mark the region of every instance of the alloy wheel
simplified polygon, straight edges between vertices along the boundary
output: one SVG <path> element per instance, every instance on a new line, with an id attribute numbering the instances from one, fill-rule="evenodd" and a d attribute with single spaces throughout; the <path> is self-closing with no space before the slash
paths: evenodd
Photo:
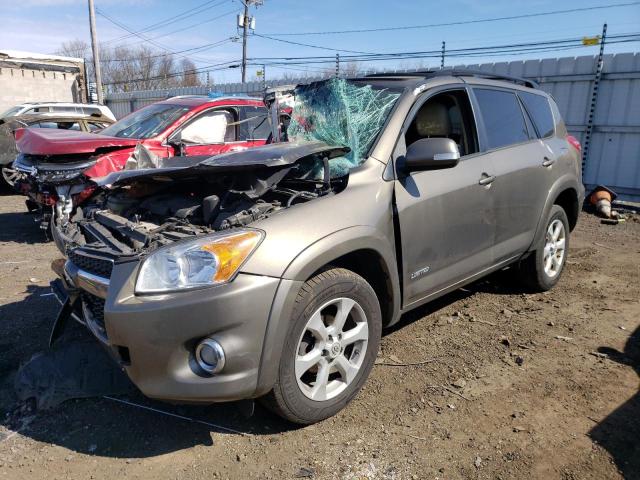
<path id="1" fill-rule="evenodd" d="M 554 219 L 547 228 L 543 257 L 544 271 L 549 278 L 553 278 L 559 274 L 562 268 L 565 256 L 566 234 L 563 222 L 558 219 Z"/>
<path id="2" fill-rule="evenodd" d="M 369 327 L 366 316 L 362 308 L 355 300 L 348 298 L 335 298 L 324 304 L 311 315 L 300 337 L 296 351 L 295 366 L 295 373 L 298 385 L 304 395 L 313 401 L 324 401 L 335 397 L 344 391 L 356 378 L 363 364 L 366 354 L 369 335 Z"/>

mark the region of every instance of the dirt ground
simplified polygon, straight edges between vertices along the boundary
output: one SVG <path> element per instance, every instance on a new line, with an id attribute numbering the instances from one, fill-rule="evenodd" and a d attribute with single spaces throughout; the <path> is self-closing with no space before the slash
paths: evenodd
<path id="1" fill-rule="evenodd" d="M 18 366 L 46 347 L 50 328 L 58 307 L 47 284 L 55 277 L 48 264 L 59 256 L 53 243 L 47 243 L 18 196 L 0 197 L 0 425 L 0 479 L 57 479 L 148 478 L 159 479 L 248 478 L 381 479 L 441 479 L 472 478 L 593 479 L 640 478 L 640 216 L 634 215 L 624 224 L 609 226 L 584 213 L 572 238 L 568 265 L 557 288 L 545 294 L 524 294 L 505 271 L 411 313 L 384 335 L 378 362 L 362 392 L 348 408 L 332 419 L 304 428 L 293 428 L 257 406 L 250 417 L 250 403 L 196 407 L 174 406 L 148 400 L 138 393 L 112 397 L 185 417 L 179 418 L 101 397 L 68 401 L 51 410 L 37 411 L 28 403 L 18 404 L 12 383 Z M 242 433 L 224 431 L 210 425 L 219 425 Z"/>

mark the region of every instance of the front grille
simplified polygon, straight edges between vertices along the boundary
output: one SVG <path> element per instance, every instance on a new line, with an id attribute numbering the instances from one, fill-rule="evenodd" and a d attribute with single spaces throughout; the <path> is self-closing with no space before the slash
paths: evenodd
<path id="1" fill-rule="evenodd" d="M 74 265 L 80 269 L 95 275 L 108 279 L 110 279 L 113 268 L 113 260 L 106 258 L 102 258 L 90 255 L 80 250 L 76 249 L 69 252 L 68 255 L 69 259 Z"/>
<path id="2" fill-rule="evenodd" d="M 96 296 L 85 292 L 81 292 L 81 300 L 86 313 L 85 318 L 87 325 L 94 334 L 101 340 L 106 343 L 108 342 L 104 318 L 104 314 L 105 300 Z"/>

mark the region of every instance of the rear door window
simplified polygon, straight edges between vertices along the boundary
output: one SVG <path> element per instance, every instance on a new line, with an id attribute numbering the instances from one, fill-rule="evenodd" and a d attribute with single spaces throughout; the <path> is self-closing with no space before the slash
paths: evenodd
<path id="1" fill-rule="evenodd" d="M 551 137 L 554 133 L 555 129 L 553 116 L 548 99 L 544 96 L 526 92 L 519 92 L 518 94 L 534 124 L 540 138 Z"/>
<path id="2" fill-rule="evenodd" d="M 493 149 L 523 142 L 529 140 L 529 136 L 522 110 L 515 93 L 501 90 L 485 89 L 473 89 L 478 102 L 487 137 L 488 149 Z"/>
<path id="3" fill-rule="evenodd" d="M 268 119 L 268 110 L 264 107 L 248 106 L 240 107 L 241 120 L 239 136 L 241 141 L 252 140 L 264 140 L 268 138 L 271 132 L 271 128 Z"/>

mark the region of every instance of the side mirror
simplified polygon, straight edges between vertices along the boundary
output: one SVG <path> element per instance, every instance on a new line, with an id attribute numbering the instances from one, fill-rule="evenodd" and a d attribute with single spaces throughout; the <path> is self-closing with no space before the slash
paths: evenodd
<path id="1" fill-rule="evenodd" d="M 431 170 L 449 168 L 455 167 L 459 162 L 460 158 L 460 153 L 457 145 L 453 140 L 446 138 L 424 138 L 416 141 L 408 146 L 404 161 L 404 169 L 407 171 Z"/>
<path id="2" fill-rule="evenodd" d="M 182 140 L 182 132 L 181 130 L 171 135 L 167 141 L 168 145 L 172 146 L 174 149 L 174 153 L 178 156 L 185 156 L 185 146 Z"/>

